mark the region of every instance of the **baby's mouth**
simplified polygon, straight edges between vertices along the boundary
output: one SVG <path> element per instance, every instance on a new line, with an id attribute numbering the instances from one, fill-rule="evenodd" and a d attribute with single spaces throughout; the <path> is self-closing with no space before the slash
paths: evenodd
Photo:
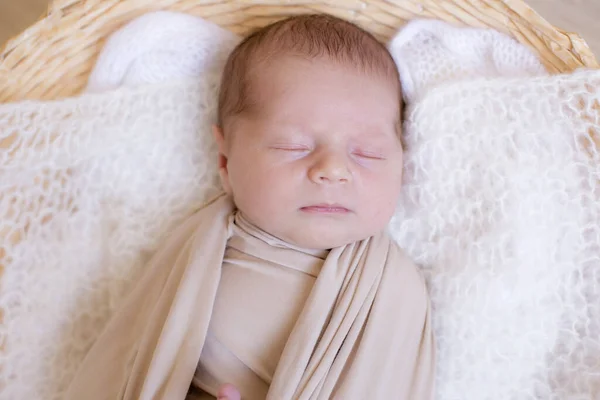
<path id="1" fill-rule="evenodd" d="M 343 206 L 338 204 L 318 204 L 300 208 L 302 209 L 300 210 L 307 213 L 322 214 L 345 214 L 350 213 L 350 210 Z"/>

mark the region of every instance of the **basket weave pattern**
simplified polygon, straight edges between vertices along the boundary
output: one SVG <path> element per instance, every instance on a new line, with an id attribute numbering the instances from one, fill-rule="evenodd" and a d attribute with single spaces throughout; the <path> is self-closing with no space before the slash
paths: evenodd
<path id="1" fill-rule="evenodd" d="M 62 0 L 56 0 L 50 5 L 46 16 L 0 49 L 0 103 L 28 99 L 54 99 L 73 95 L 81 90 L 106 37 L 126 22 L 149 11 L 168 10 L 188 13 L 202 17 L 241 35 L 252 29 L 290 15 L 309 12 L 325 12 L 353 21 L 372 32 L 381 40 L 389 39 L 407 20 L 418 18 L 435 18 L 462 25 L 493 28 L 511 35 L 537 52 L 550 72 L 568 72 L 581 67 L 599 68 L 598 62 L 581 37 L 557 29 L 543 19 L 521 0 L 312 0 Z"/>

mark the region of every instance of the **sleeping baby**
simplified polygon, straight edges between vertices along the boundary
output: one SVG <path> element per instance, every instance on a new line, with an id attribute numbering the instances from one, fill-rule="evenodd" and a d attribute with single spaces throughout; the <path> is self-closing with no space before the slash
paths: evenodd
<path id="1" fill-rule="evenodd" d="M 144 272 L 86 356 L 67 392 L 66 400 L 160 399 L 164 400 L 211 399 L 229 392 L 244 399 L 430 399 L 434 389 L 434 350 L 427 290 L 418 269 L 387 235 L 386 228 L 399 198 L 402 176 L 401 114 L 402 100 L 398 71 L 387 49 L 370 34 L 348 22 L 327 15 L 302 15 L 274 23 L 251 34 L 236 47 L 226 64 L 220 90 L 218 120 L 214 132 L 219 148 L 219 168 L 224 191 L 179 226 L 149 262 Z"/>

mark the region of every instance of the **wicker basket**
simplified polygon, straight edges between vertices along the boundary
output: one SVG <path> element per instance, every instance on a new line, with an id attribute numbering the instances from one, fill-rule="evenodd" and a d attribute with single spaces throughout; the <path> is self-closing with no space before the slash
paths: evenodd
<path id="1" fill-rule="evenodd" d="M 76 94 L 83 86 L 105 38 L 124 23 L 146 12 L 164 9 L 188 13 L 203 17 L 240 34 L 288 15 L 309 12 L 326 12 L 354 21 L 375 34 L 382 40 L 389 38 L 406 21 L 415 18 L 435 18 L 459 24 L 477 27 L 490 27 L 509 34 L 536 51 L 550 72 L 568 72 L 580 67 L 598 68 L 599 64 L 581 36 L 556 29 L 520 0 L 267 0 L 55 0 L 50 6 L 46 16 L 0 49 L 0 103 L 25 99 L 53 99 Z"/>

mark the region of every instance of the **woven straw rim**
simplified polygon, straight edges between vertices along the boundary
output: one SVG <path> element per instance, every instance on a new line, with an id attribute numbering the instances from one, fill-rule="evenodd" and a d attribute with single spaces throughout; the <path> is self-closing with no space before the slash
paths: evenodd
<path id="1" fill-rule="evenodd" d="M 0 103 L 28 99 L 53 99 L 71 96 L 80 92 L 106 37 L 125 23 L 138 16 L 150 11 L 167 10 L 189 13 L 206 19 L 242 35 L 252 29 L 290 15 L 309 12 L 325 12 L 350 20 L 371 31 L 382 41 L 386 41 L 408 20 L 418 18 L 432 18 L 466 26 L 492 28 L 510 35 L 535 51 L 551 73 L 569 72 L 581 67 L 600 68 L 591 50 L 579 35 L 566 32 L 553 26 L 521 0 L 324 0 L 320 1 L 298 0 L 85 0 L 55 0 L 49 6 L 47 13 L 36 23 L 0 48 Z"/>

